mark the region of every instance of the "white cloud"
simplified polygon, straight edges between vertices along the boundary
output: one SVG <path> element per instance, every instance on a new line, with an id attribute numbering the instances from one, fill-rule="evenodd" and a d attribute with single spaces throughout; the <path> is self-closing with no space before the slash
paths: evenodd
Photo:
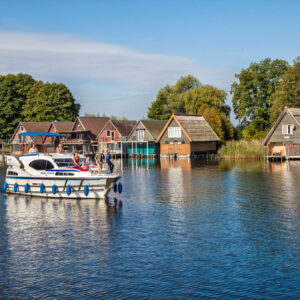
<path id="1" fill-rule="evenodd" d="M 233 72 L 211 68 L 200 68 L 194 60 L 186 57 L 148 53 L 120 45 L 103 43 L 84 39 L 76 36 L 66 35 L 29 33 L 8 31 L 0 31 L 0 74 L 21 72 L 30 74 L 36 79 L 65 82 L 82 105 L 82 112 L 87 111 L 91 112 L 96 111 L 101 113 L 103 104 L 107 114 L 127 115 L 133 119 L 146 114 L 146 110 L 150 103 L 154 99 L 158 89 L 169 83 L 173 83 L 181 76 L 193 73 L 201 82 L 213 84 L 222 88 L 228 89 L 228 81 L 232 82 Z M 108 111 L 115 101 L 114 111 Z M 139 100 L 135 110 L 131 106 Z M 110 99 L 109 103 L 104 102 Z"/>

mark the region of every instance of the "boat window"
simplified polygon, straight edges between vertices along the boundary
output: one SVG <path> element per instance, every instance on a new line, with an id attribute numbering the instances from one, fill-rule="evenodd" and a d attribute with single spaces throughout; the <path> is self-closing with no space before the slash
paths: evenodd
<path id="1" fill-rule="evenodd" d="M 56 164 L 60 167 L 64 167 L 73 166 L 73 159 L 71 158 L 58 158 L 60 159 L 56 159 L 54 160 Z"/>
<path id="2" fill-rule="evenodd" d="M 50 161 L 46 160 L 38 159 L 40 160 L 35 160 L 30 163 L 29 166 L 36 170 L 49 170 L 54 168 L 53 164 Z"/>
<path id="3" fill-rule="evenodd" d="M 56 172 L 55 175 L 58 176 L 74 176 L 74 173 L 66 172 Z"/>

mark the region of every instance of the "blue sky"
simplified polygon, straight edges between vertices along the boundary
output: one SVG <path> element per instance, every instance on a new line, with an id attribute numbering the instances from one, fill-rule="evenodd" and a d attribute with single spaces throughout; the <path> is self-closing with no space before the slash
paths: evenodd
<path id="1" fill-rule="evenodd" d="M 202 82 L 212 84 L 229 92 L 235 74 L 253 62 L 258 62 L 267 57 L 284 59 L 291 63 L 295 57 L 300 56 L 300 1 L 198 1 L 194 0 L 170 1 L 80 1 L 46 0 L 6 1 L 2 0 L 0 14 L 0 74 L 24 72 L 31 74 L 37 79 L 48 81 L 63 82 L 69 87 L 77 101 L 82 105 L 81 114 L 87 112 L 113 114 L 119 116 L 126 116 L 131 119 L 138 119 L 147 115 L 147 108 L 154 99 L 159 89 L 169 83 L 173 85 L 180 76 L 192 74 Z M 230 105 L 230 94 L 227 101 Z"/>

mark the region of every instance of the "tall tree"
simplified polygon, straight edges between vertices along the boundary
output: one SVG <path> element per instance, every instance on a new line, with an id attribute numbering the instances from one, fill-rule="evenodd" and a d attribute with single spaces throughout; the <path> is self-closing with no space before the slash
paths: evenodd
<path id="1" fill-rule="evenodd" d="M 64 84 L 60 83 L 44 83 L 41 81 L 35 83 L 29 92 L 24 106 L 23 113 L 22 113 L 26 121 L 51 121 L 55 120 L 60 121 L 73 121 L 78 115 L 80 107 L 80 104 L 75 103 L 75 100 L 69 90 Z"/>
<path id="2" fill-rule="evenodd" d="M 28 94 L 35 82 L 35 80 L 29 75 L 20 73 L 16 75 L 9 74 L 5 76 L 0 75 L 0 137 L 5 138 L 10 138 L 18 124 L 22 119 L 21 113 L 26 100 Z"/>
<path id="3" fill-rule="evenodd" d="M 158 92 L 156 99 L 151 105 L 148 110 L 148 117 L 152 119 L 160 119 L 164 120 L 169 118 L 172 113 L 202 114 L 209 124 L 217 133 L 221 140 L 232 139 L 234 136 L 234 132 L 233 127 L 229 119 L 230 107 L 226 103 L 227 92 L 223 91 L 210 85 L 202 85 L 194 76 L 189 75 L 179 79 L 174 86 L 167 85 Z"/>
<path id="4" fill-rule="evenodd" d="M 247 126 L 251 132 L 261 131 L 262 132 L 269 128 L 271 124 L 270 119 L 270 110 L 273 103 L 275 90 L 289 66 L 289 65 L 286 61 L 277 59 L 272 61 L 269 57 L 258 63 L 251 63 L 247 69 L 243 69 L 240 73 L 235 75 L 238 81 L 234 82 L 231 87 L 231 92 L 233 95 L 232 101 L 235 114 L 241 125 Z"/>
<path id="5" fill-rule="evenodd" d="M 288 69 L 284 75 L 282 80 L 276 89 L 274 96 L 274 100 L 273 105 L 271 109 L 271 120 L 272 124 L 276 122 L 277 119 L 282 112 L 285 107 L 293 107 L 300 108 L 300 56 L 294 60 L 294 65 Z"/>

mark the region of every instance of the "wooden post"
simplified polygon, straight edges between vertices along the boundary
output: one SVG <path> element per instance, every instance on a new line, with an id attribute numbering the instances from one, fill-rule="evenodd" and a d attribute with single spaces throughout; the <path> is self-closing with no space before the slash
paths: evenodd
<path id="1" fill-rule="evenodd" d="M 137 141 L 136 143 L 136 157 L 137 155 Z"/>

